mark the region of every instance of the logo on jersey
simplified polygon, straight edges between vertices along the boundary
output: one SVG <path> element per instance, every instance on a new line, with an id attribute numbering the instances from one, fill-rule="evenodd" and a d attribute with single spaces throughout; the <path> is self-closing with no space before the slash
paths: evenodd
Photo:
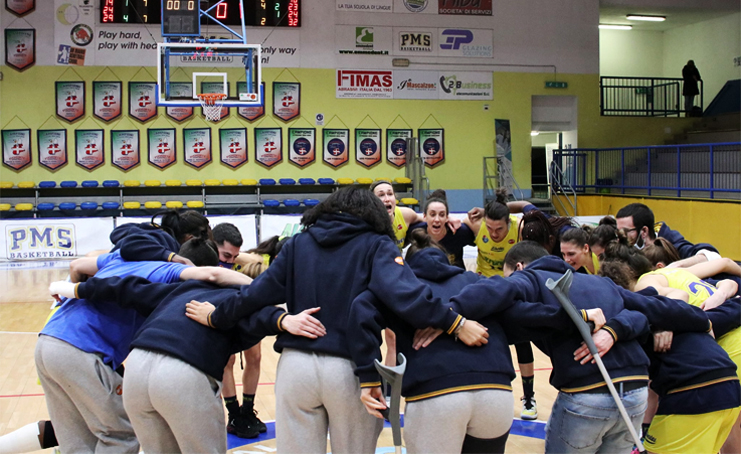
<path id="1" fill-rule="evenodd" d="M 403 258 L 401 256 L 397 256 L 394 261 L 398 264 L 403 266 L 404 264 Z"/>
<path id="2" fill-rule="evenodd" d="M 515 242 L 515 240 L 513 239 L 511 239 L 507 242 L 510 244 L 514 244 Z"/>

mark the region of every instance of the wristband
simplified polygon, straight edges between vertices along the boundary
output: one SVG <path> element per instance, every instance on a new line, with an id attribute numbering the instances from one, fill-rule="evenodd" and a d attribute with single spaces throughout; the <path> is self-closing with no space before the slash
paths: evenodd
<path id="1" fill-rule="evenodd" d="M 459 323 L 454 332 L 454 337 L 456 341 L 458 340 L 460 331 L 461 331 L 466 321 L 466 318 L 462 317 Z"/>

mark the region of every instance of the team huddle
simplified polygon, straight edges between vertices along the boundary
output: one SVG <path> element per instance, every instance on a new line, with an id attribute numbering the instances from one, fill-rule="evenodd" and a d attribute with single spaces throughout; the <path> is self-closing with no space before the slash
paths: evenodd
<path id="1" fill-rule="evenodd" d="M 226 433 L 252 439 L 267 430 L 253 408 L 259 375 L 261 338 L 276 335 L 275 350 L 280 353 L 275 382 L 277 452 L 327 452 L 328 432 L 333 452 L 374 453 L 388 403 L 375 365 L 385 339 L 387 364 L 392 365 L 400 352 L 408 361 L 401 388 L 405 399 L 404 440 L 408 453 L 504 452 L 512 423 L 514 368 L 509 346 L 514 344 L 523 387 L 521 419 L 537 419 L 532 343 L 553 363 L 550 384 L 559 391 L 546 426 L 545 453 L 630 452 L 637 446 L 630 431 L 638 432 L 647 451 L 658 453 L 741 452 L 741 328 L 741 267 L 706 243 L 693 244 L 660 222 L 644 204 L 631 203 L 595 227 L 576 225 L 571 218 L 548 215 L 526 202 L 507 202 L 504 192 L 460 221 L 450 217 L 444 190 L 431 193 L 421 214 L 397 205 L 392 184 L 378 180 L 369 189 L 356 186 L 340 189 L 302 215 L 303 231 L 289 238 L 274 237 L 247 252 L 240 252 L 242 237 L 235 225 L 220 224 L 211 229 L 207 218 L 194 211 L 169 211 L 144 224 L 124 224 L 111 233 L 112 251 L 72 261 L 69 281 L 52 282 L 49 289 L 61 302 L 38 337 L 36 363 L 55 436 L 62 452 L 226 452 Z M 615 395 L 575 325 L 545 282 L 556 279 L 573 272 L 569 298 L 593 329 L 591 334 Z M 240 407 L 234 382 L 235 353 L 244 352 L 243 397 Z M 475 272 L 466 270 L 463 248 L 476 246 Z"/>

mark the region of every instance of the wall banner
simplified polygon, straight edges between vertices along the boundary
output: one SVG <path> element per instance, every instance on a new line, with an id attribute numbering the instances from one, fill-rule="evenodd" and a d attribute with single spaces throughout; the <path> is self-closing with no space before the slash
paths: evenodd
<path id="1" fill-rule="evenodd" d="M 485 29 L 440 28 L 438 37 L 439 55 L 444 57 L 449 56 L 464 57 L 493 58 L 493 30 Z"/>
<path id="2" fill-rule="evenodd" d="M 438 14 L 445 15 L 492 15 L 492 0 L 438 0 Z"/>
<path id="3" fill-rule="evenodd" d="M 222 82 L 201 82 L 201 93 L 222 93 L 224 89 Z M 230 112 L 229 107 L 222 106 L 221 111 L 221 116 L 219 122 L 229 116 Z M 201 107 L 201 114 L 205 119 L 205 115 Z M 229 84 L 227 81 L 227 95 L 229 91 Z"/>
<path id="4" fill-rule="evenodd" d="M 191 106 L 166 106 L 166 115 L 179 122 L 191 117 L 193 114 L 194 108 Z M 179 97 L 192 99 L 193 86 L 191 82 L 170 82 L 171 97 Z"/>
<path id="5" fill-rule="evenodd" d="M 101 165 L 105 162 L 104 155 L 104 130 L 100 129 L 96 130 L 75 130 L 75 160 L 78 165 L 88 170 L 92 170 Z"/>
<path id="6" fill-rule="evenodd" d="M 241 116 L 247 120 L 251 122 L 261 117 L 265 114 L 265 103 L 266 105 L 265 97 L 266 93 L 265 88 L 265 82 L 262 82 L 262 91 L 264 95 L 260 106 L 240 107 L 237 108 L 237 113 Z M 246 82 L 237 82 L 237 88 L 238 94 L 247 93 Z"/>
<path id="7" fill-rule="evenodd" d="M 59 82 L 55 82 L 56 100 L 56 114 L 61 118 L 71 123 L 82 117 L 85 113 L 85 82 Z"/>
<path id="8" fill-rule="evenodd" d="M 444 160 L 444 129 L 419 129 L 418 134 L 420 146 L 420 157 L 428 167 L 434 167 L 443 162 Z"/>
<path id="9" fill-rule="evenodd" d="M 269 168 L 282 161 L 283 154 L 282 143 L 282 128 L 254 128 L 255 146 L 255 161 Z"/>
<path id="10" fill-rule="evenodd" d="M 104 121 L 108 122 L 120 116 L 122 109 L 122 84 L 120 81 L 114 82 L 107 82 L 93 81 L 93 99 L 94 115 Z"/>
<path id="11" fill-rule="evenodd" d="M 381 129 L 355 129 L 356 161 L 366 167 L 371 167 L 379 163 L 382 157 L 381 148 Z"/>
<path id="12" fill-rule="evenodd" d="M 300 115 L 300 83 L 277 82 L 273 82 L 273 114 L 284 121 L 289 121 Z"/>
<path id="13" fill-rule="evenodd" d="M 247 132 L 246 128 L 236 128 L 234 129 L 219 129 L 220 158 L 221 162 L 230 167 L 235 168 L 239 167 L 248 161 L 248 155 Z"/>
<path id="14" fill-rule="evenodd" d="M 139 130 L 112 130 L 110 142 L 111 144 L 111 163 L 122 170 L 126 171 L 140 164 L 140 134 Z"/>
<path id="15" fill-rule="evenodd" d="M 7 65 L 17 70 L 22 71 L 35 64 L 36 51 L 35 50 L 35 29 L 11 29 L 5 28 L 5 61 Z"/>
<path id="16" fill-rule="evenodd" d="M 199 128 L 197 129 L 183 129 L 183 137 L 184 161 L 193 167 L 200 168 L 212 161 L 211 132 L 211 128 Z"/>
<path id="17" fill-rule="evenodd" d="M 389 163 L 397 167 L 402 167 L 406 164 L 407 156 L 407 139 L 412 137 L 412 129 L 387 129 L 386 143 L 387 147 L 386 158 Z"/>
<path id="18" fill-rule="evenodd" d="M 487 72 L 439 71 L 439 99 L 444 100 L 493 100 L 493 93 L 492 72 Z"/>
<path id="19" fill-rule="evenodd" d="M 336 25 L 334 28 L 335 40 L 337 49 L 340 54 L 371 55 L 389 55 L 393 48 L 392 27 L 372 26 L 342 25 Z"/>
<path id="20" fill-rule="evenodd" d="M 385 12 L 392 13 L 393 0 L 336 0 L 336 9 L 339 11 L 372 12 Z"/>
<path id="21" fill-rule="evenodd" d="M 53 171 L 60 167 L 64 166 L 68 162 L 67 149 L 67 129 L 58 129 L 56 130 L 37 130 L 38 158 L 39 164 Z"/>
<path id="22" fill-rule="evenodd" d="M 35 0 L 5 0 L 5 7 L 7 10 L 20 17 L 30 12 L 34 11 L 35 7 Z"/>
<path id="23" fill-rule="evenodd" d="M 289 128 L 288 132 L 289 148 L 289 161 L 301 167 L 303 167 L 315 161 L 316 156 L 315 147 L 315 140 L 316 132 L 315 128 Z"/>
<path id="24" fill-rule="evenodd" d="M 108 236 L 113 229 L 113 218 L 38 219 L 3 220 L 2 232 L 0 236 L 0 260 L 9 260 L 13 261 L 70 258 L 84 255 L 94 250 L 103 249 L 108 250 L 111 246 Z"/>
<path id="25" fill-rule="evenodd" d="M 393 99 L 393 85 L 394 79 L 392 70 L 356 70 L 338 69 L 336 72 L 336 98 L 360 98 Z"/>
<path id="26" fill-rule="evenodd" d="M 395 40 L 393 49 L 395 55 L 416 55 L 433 56 L 437 55 L 434 40 L 436 36 L 436 29 L 422 29 L 418 28 L 412 29 L 408 28 L 394 27 L 393 39 Z"/>
<path id="27" fill-rule="evenodd" d="M 156 98 L 156 83 L 152 82 L 129 82 L 129 115 L 142 123 L 149 121 L 157 115 L 157 106 L 155 102 Z"/>
<path id="28" fill-rule="evenodd" d="M 30 129 L 22 129 L 18 130 L 2 130 L 2 138 L 3 164 L 8 167 L 14 170 L 20 170 L 31 164 L 32 160 L 31 153 L 31 142 Z"/>
<path id="29" fill-rule="evenodd" d="M 147 129 L 148 140 L 148 162 L 153 165 L 161 169 L 165 168 L 176 162 L 176 140 L 174 127 L 164 129 Z"/>
<path id="30" fill-rule="evenodd" d="M 349 129 L 323 129 L 323 161 L 328 164 L 334 167 L 338 167 L 348 162 L 349 158 Z"/>
<path id="31" fill-rule="evenodd" d="M 439 96 L 438 92 L 439 81 L 437 72 L 433 71 L 413 71 L 398 70 L 394 72 L 394 88 L 393 95 L 394 99 L 433 99 L 437 100 Z"/>

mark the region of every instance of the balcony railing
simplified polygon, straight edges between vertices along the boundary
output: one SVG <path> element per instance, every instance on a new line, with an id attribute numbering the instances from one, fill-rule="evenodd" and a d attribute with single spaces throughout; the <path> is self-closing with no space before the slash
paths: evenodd
<path id="1" fill-rule="evenodd" d="M 601 76 L 600 81 L 600 96 L 601 116 L 679 116 L 684 110 L 684 100 L 682 96 L 683 79 L 679 78 L 615 77 L 611 76 Z M 702 81 L 699 81 L 699 96 L 695 96 L 695 104 L 699 103 L 700 110 L 704 107 L 703 88 Z"/>

